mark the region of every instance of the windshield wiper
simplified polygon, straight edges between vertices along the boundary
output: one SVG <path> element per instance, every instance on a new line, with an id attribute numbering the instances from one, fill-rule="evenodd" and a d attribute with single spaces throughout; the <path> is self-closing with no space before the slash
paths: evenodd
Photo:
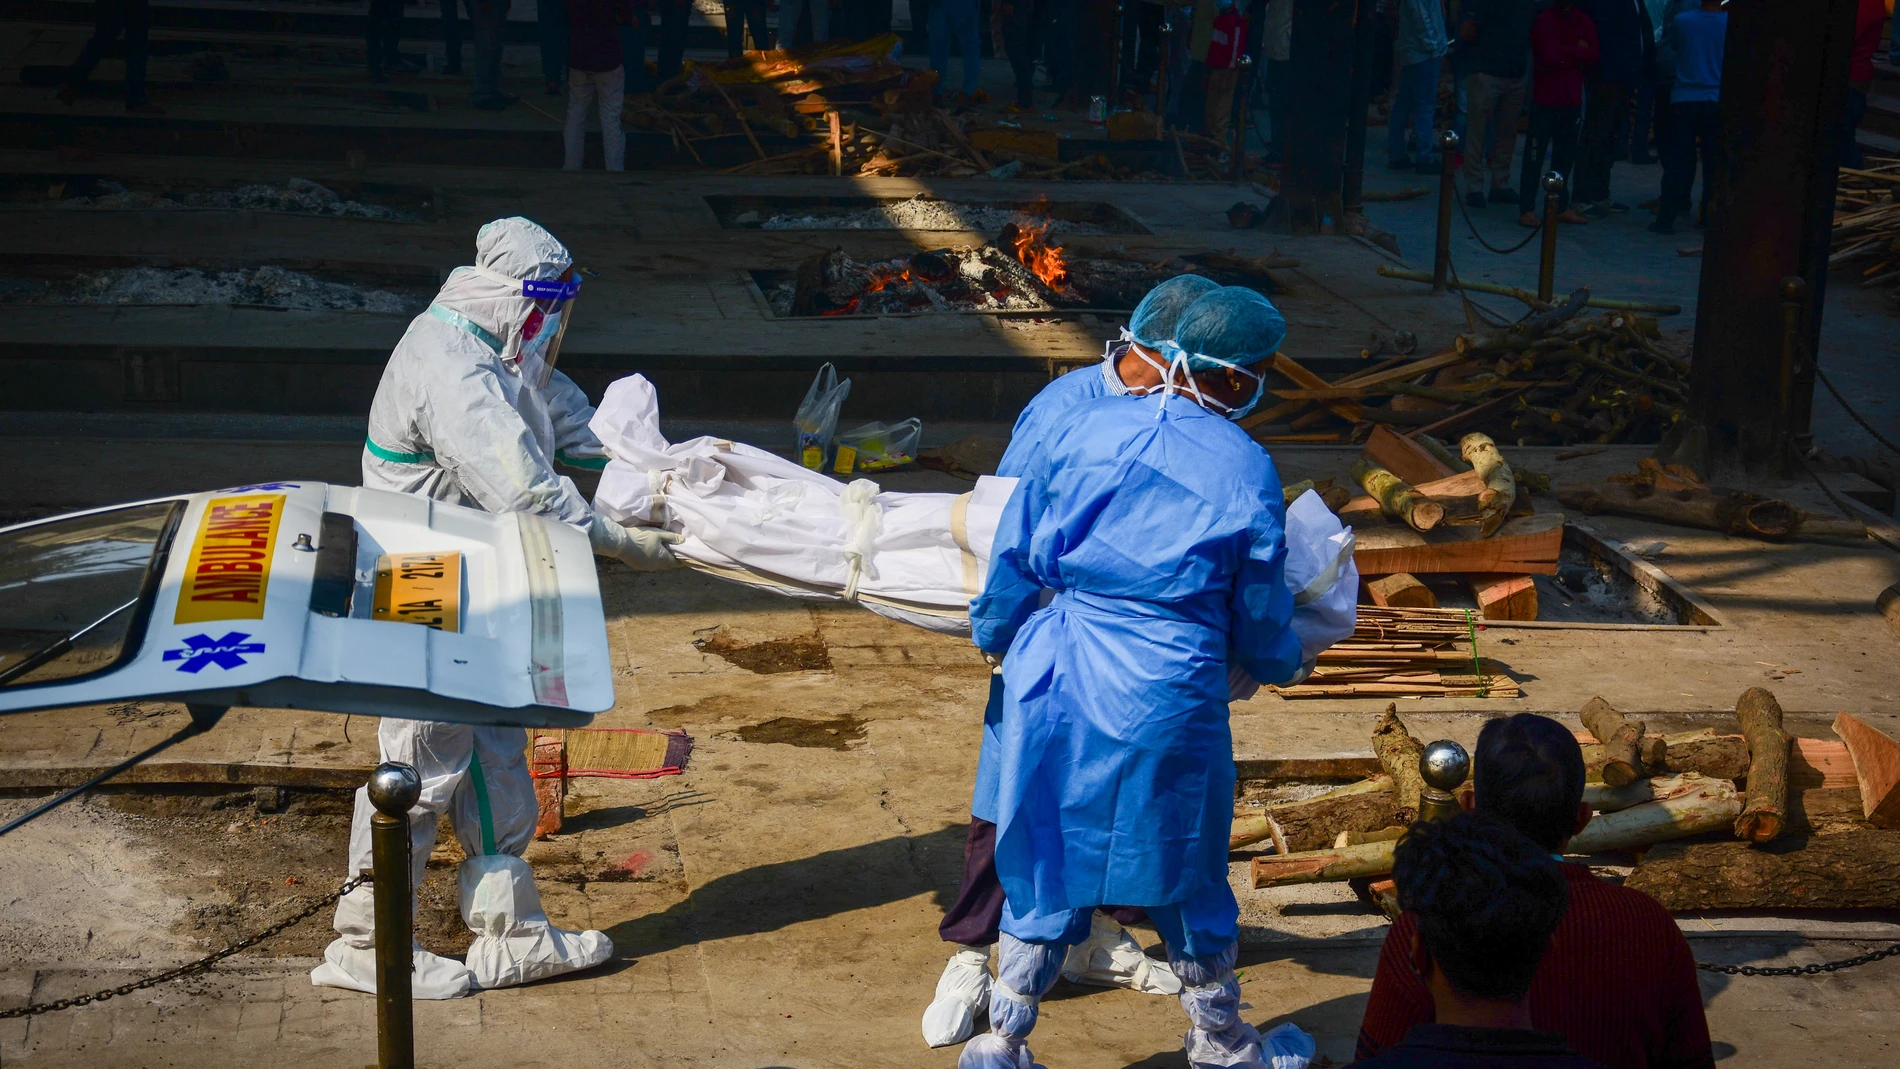
<path id="1" fill-rule="evenodd" d="M 139 603 L 143 595 L 134 598 L 107 613 L 91 623 L 46 645 L 19 662 L 0 671 L 0 688 L 11 684 L 14 680 L 65 655 L 72 650 L 76 641 L 95 628 Z"/>

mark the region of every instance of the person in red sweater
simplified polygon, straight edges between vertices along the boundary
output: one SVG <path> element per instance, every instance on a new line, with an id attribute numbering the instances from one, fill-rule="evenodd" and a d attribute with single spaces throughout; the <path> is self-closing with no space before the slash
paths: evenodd
<path id="1" fill-rule="evenodd" d="M 1874 73 L 1873 60 L 1886 16 L 1886 3 L 1882 0 L 1860 0 L 1850 54 L 1845 121 L 1843 125 L 1843 143 L 1840 148 L 1842 166 L 1857 168 L 1864 164 L 1864 154 L 1857 140 L 1858 128 L 1866 112 Z"/>
<path id="2" fill-rule="evenodd" d="M 1576 1052 L 1611 1069 L 1711 1069 L 1713 1055 L 1690 946 L 1667 911 L 1646 895 L 1596 878 L 1584 864 L 1560 864 L 1569 892 L 1568 904 L 1530 986 L 1529 1007 L 1534 1028 L 1562 1035 Z M 1555 855 L 1589 821 L 1591 809 L 1582 802 L 1585 773 L 1581 751 L 1573 735 L 1556 721 L 1530 713 L 1489 721 L 1480 733 L 1474 757 L 1475 809 L 1505 821 Z M 1410 963 L 1417 921 L 1410 913 L 1400 915 L 1384 941 L 1358 1040 L 1358 1058 L 1365 1059 L 1399 1043 L 1414 1025 L 1434 1020 L 1434 1002 Z"/>
<path id="3" fill-rule="evenodd" d="M 1543 197 L 1540 179 L 1546 152 L 1552 169 L 1567 179 L 1559 198 L 1559 221 L 1581 225 L 1588 221 L 1569 206 L 1571 167 L 1582 110 L 1585 73 L 1598 59 L 1598 39 L 1593 21 L 1571 0 L 1559 0 L 1532 21 L 1530 34 L 1533 74 L 1527 137 L 1519 184 L 1520 224 L 1531 228 L 1541 225 L 1535 207 Z"/>

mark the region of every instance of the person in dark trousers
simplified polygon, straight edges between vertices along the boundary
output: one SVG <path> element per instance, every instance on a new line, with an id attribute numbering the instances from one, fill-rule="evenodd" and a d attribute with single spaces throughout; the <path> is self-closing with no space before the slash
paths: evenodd
<path id="1" fill-rule="evenodd" d="M 1548 851 L 1505 822 L 1483 813 L 1464 813 L 1442 823 L 1418 822 L 1394 849 L 1394 882 L 1412 930 L 1404 950 L 1409 966 L 1430 993 L 1436 1020 L 1412 1025 L 1401 1042 L 1351 1064 L 1369 1069 L 1600 1069 L 1599 1064 L 1576 1054 L 1561 1035 L 1536 1029 L 1528 995 L 1569 901 L 1567 882 Z"/>
<path id="2" fill-rule="evenodd" d="M 502 91 L 500 85 L 504 27 L 510 0 L 466 0 L 472 23 L 475 55 L 472 79 L 471 105 L 484 110 L 503 110 L 519 99 Z"/>
<path id="3" fill-rule="evenodd" d="M 1642 0 L 1585 0 L 1583 7 L 1595 27 L 1598 41 L 1598 62 L 1587 72 L 1584 113 L 1576 152 L 1574 201 L 1586 216 L 1595 218 L 1628 211 L 1628 207 L 1611 199 L 1609 186 L 1618 131 L 1626 131 L 1636 88 L 1654 51 L 1654 38 Z"/>
<path id="4" fill-rule="evenodd" d="M 568 38 L 569 20 L 566 0 L 537 0 L 536 14 L 542 70 L 548 95 L 560 96 L 569 69 L 568 50 Z"/>
<path id="5" fill-rule="evenodd" d="M 452 76 L 460 75 L 463 71 L 461 48 L 463 38 L 459 12 L 466 7 L 467 0 L 441 0 L 439 8 L 441 27 L 445 48 L 445 61 L 442 73 Z"/>
<path id="6" fill-rule="evenodd" d="M 94 16 L 94 32 L 77 59 L 68 69 L 57 98 L 69 106 L 76 100 L 80 89 L 111 45 L 123 34 L 125 57 L 124 101 L 127 112 L 154 114 L 163 112 L 163 108 L 146 100 L 146 72 L 149 47 L 150 8 L 148 0 L 97 0 Z"/>
<path id="7" fill-rule="evenodd" d="M 1659 234 L 1673 234 L 1675 217 L 1690 210 L 1690 196 L 1700 155 L 1703 175 L 1701 224 L 1706 227 L 1711 178 L 1724 159 L 1721 141 L 1719 98 L 1727 23 L 1724 0 L 1703 0 L 1697 9 L 1677 14 L 1671 26 L 1671 38 L 1677 58 L 1675 83 L 1671 91 L 1669 123 L 1663 161 L 1664 169 L 1658 216 L 1648 229 Z"/>
<path id="8" fill-rule="evenodd" d="M 388 70 L 411 72 L 420 70 L 422 64 L 419 58 L 403 55 L 399 50 L 402 21 L 402 0 L 369 0 L 366 18 L 366 61 L 369 79 L 374 82 L 386 82 Z"/>
<path id="9" fill-rule="evenodd" d="M 1580 1053 L 1612 1069 L 1711 1069 L 1713 1055 L 1691 948 L 1667 911 L 1646 895 L 1594 877 L 1587 865 L 1566 863 L 1558 867 L 1569 889 L 1569 903 L 1529 989 L 1531 1026 L 1559 1034 Z M 1508 823 L 1549 853 L 1558 854 L 1592 816 L 1583 799 L 1585 770 L 1581 749 L 1568 729 L 1548 717 L 1520 714 L 1486 723 L 1473 754 L 1475 810 Z M 1389 931 L 1377 966 L 1358 1041 L 1358 1057 L 1367 1058 L 1400 1042 L 1414 1026 L 1433 1020 L 1434 997 L 1413 971 L 1409 953 L 1418 923 L 1409 916 L 1402 916 Z M 1603 976 L 1620 977 L 1618 984 L 1604 986 Z"/>
<path id="10" fill-rule="evenodd" d="M 1038 42 L 1041 46 L 1044 65 L 1050 79 L 1057 106 L 1063 105 L 1073 83 L 1075 62 L 1074 56 L 1079 24 L 1078 0 L 1045 0 L 1039 6 L 1044 18 L 1038 28 Z"/>
<path id="11" fill-rule="evenodd" d="M 723 0 L 726 28 L 728 57 L 736 57 L 746 51 L 745 33 L 749 28 L 751 39 L 751 50 L 764 50 L 772 48 L 771 35 L 766 23 L 767 11 L 766 0 Z"/>
<path id="12" fill-rule="evenodd" d="M 1036 63 L 1037 27 L 1042 6 L 1034 0 L 998 0 L 995 18 L 1001 29 L 1004 49 L 1010 64 L 1015 84 L 1015 102 L 1005 109 L 1014 113 L 1034 109 L 1034 79 Z"/>
<path id="13" fill-rule="evenodd" d="M 1515 151 L 1518 122 L 1525 103 L 1531 23 L 1537 12 L 1531 0 L 1464 0 L 1457 34 L 1464 57 L 1468 111 L 1463 170 L 1468 207 L 1481 208 L 1488 203 L 1518 203 L 1518 193 L 1511 185 L 1511 166 Z M 1487 175 L 1490 183 L 1488 200 L 1484 191 Z"/>
<path id="14" fill-rule="evenodd" d="M 650 0 L 659 12 L 659 27 L 657 51 L 657 74 L 660 81 L 664 82 L 678 75 L 682 69 L 690 15 L 692 10 L 691 0 Z"/>
<path id="15" fill-rule="evenodd" d="M 1434 139 L 1434 120 L 1440 69 L 1448 48 L 1441 0 L 1388 0 L 1389 18 L 1395 26 L 1395 49 L 1400 77 L 1388 119 L 1388 169 L 1415 169 L 1420 173 L 1436 173 L 1440 166 Z M 1409 127 L 1411 152 L 1407 151 Z"/>
<path id="16" fill-rule="evenodd" d="M 1160 0 L 1123 0 L 1120 34 L 1121 43 L 1119 82 L 1125 97 L 1131 95 L 1138 97 L 1150 91 L 1160 62 L 1159 47 L 1164 8 Z"/>
<path id="17" fill-rule="evenodd" d="M 1532 228 L 1541 224 L 1535 207 L 1544 199 L 1540 179 L 1546 153 L 1552 169 L 1567 179 L 1559 199 L 1557 220 L 1578 225 L 1588 221 L 1571 207 L 1571 165 L 1583 101 L 1584 71 L 1596 60 L 1597 44 L 1593 23 L 1573 0 L 1558 0 L 1534 19 L 1530 34 L 1533 68 L 1528 130 L 1519 183 L 1520 224 Z"/>
<path id="18" fill-rule="evenodd" d="M 617 30 L 625 65 L 625 93 L 649 93 L 652 88 L 645 61 L 650 13 L 647 0 L 633 0 L 631 7 L 631 18 L 624 24 L 618 26 Z"/>

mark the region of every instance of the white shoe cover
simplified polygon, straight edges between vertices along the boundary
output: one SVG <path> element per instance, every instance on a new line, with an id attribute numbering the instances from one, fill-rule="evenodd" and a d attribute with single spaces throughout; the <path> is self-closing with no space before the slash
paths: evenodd
<path id="1" fill-rule="evenodd" d="M 987 947 L 962 946 L 950 959 L 938 982 L 933 1000 L 923 1015 L 922 1030 L 927 1044 L 934 1048 L 952 1045 L 966 1041 L 974 1034 L 976 1010 L 989 1004 L 992 978 L 988 968 L 990 953 Z"/>
<path id="2" fill-rule="evenodd" d="M 1026 1044 L 1013 1044 L 1008 1040 L 993 1033 L 985 1033 L 971 1040 L 960 1053 L 958 1069 L 1046 1069 L 1035 1061 Z"/>
<path id="3" fill-rule="evenodd" d="M 553 927 L 542 910 L 531 867 L 521 859 L 506 855 L 484 855 L 465 859 L 458 871 L 461 910 L 465 921 L 476 936 L 465 957 L 476 987 L 483 990 L 517 985 L 598 965 L 612 955 L 612 942 L 601 931 L 571 931 Z"/>
<path id="4" fill-rule="evenodd" d="M 312 971 L 311 980 L 314 985 L 347 989 L 374 995 L 377 991 L 375 952 L 373 947 L 356 947 L 344 938 L 337 938 L 326 948 L 324 963 Z M 464 997 L 471 993 L 472 978 L 468 969 L 458 963 L 415 946 L 413 950 L 412 979 L 412 998 L 418 1000 L 440 1000 Z"/>
<path id="5" fill-rule="evenodd" d="M 1178 995 L 1183 985 L 1168 963 L 1149 958 L 1131 935 L 1107 915 L 1098 912 L 1093 915 L 1090 934 L 1085 941 L 1070 949 L 1063 965 L 1062 976 L 1072 982 L 1100 986 L 1120 987 L 1154 995 Z"/>

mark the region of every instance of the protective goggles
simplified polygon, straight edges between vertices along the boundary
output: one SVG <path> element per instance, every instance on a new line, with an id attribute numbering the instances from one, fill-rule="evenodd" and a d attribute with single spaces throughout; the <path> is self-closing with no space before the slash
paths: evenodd
<path id="1" fill-rule="evenodd" d="M 1232 420 L 1242 419 L 1256 407 L 1264 396 L 1265 377 L 1251 368 L 1220 358 L 1190 353 L 1172 341 L 1162 345 L 1162 354 L 1168 358 L 1166 366 L 1151 358 L 1141 347 L 1134 350 L 1140 358 L 1161 373 L 1162 385 L 1146 392 L 1176 393 L 1192 397 L 1195 402 Z M 1230 405 L 1203 393 L 1195 377 L 1195 370 L 1190 365 L 1190 360 L 1206 361 L 1252 380 L 1255 387 L 1250 397 L 1240 405 Z"/>

